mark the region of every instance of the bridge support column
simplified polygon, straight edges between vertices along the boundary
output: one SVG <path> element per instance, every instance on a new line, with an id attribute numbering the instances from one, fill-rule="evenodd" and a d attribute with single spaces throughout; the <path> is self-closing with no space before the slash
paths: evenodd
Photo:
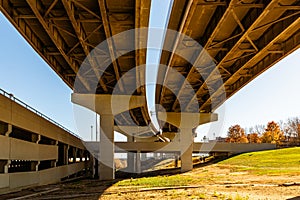
<path id="1" fill-rule="evenodd" d="M 58 162 L 58 158 L 57 158 L 54 163 L 54 167 L 57 167 Z M 56 145 L 58 149 L 59 148 L 58 145 L 58 141 L 56 139 L 55 143 L 55 147 Z"/>
<path id="2" fill-rule="evenodd" d="M 12 125 L 10 124 L 8 124 L 8 129 L 5 134 L 5 136 L 9 136 L 10 133 L 12 133 Z"/>
<path id="3" fill-rule="evenodd" d="M 100 116 L 100 122 L 102 130 L 100 132 L 100 141 L 99 166 L 99 174 L 100 180 L 113 180 L 115 177 L 114 153 L 114 118 L 112 114 L 104 114 Z"/>
<path id="4" fill-rule="evenodd" d="M 193 113 L 183 112 L 179 113 L 173 112 L 158 112 L 158 119 L 165 121 L 179 128 L 180 132 L 179 139 L 180 139 L 180 143 L 179 147 L 181 155 L 181 172 L 184 172 L 192 170 L 193 166 L 192 157 L 193 147 L 194 135 L 192 131 L 196 126 L 210 122 L 215 121 L 217 121 L 218 117 L 218 115 L 213 113 Z M 176 135 L 174 139 L 176 142 Z"/>
<path id="5" fill-rule="evenodd" d="M 9 170 L 8 171 L 9 167 L 10 163 L 11 165 L 11 160 L 10 161 L 9 159 L 4 167 L 4 173 L 7 174 Z"/>
<path id="6" fill-rule="evenodd" d="M 35 166 L 35 171 L 38 171 L 39 169 L 40 161 L 38 161 Z M 38 135 L 37 137 L 36 144 L 40 144 L 39 143 L 41 139 L 41 135 Z"/>
<path id="7" fill-rule="evenodd" d="M 127 155 L 127 168 L 128 172 L 133 173 L 135 172 L 135 153 L 131 152 L 128 152 Z M 134 137 L 132 136 L 127 136 L 127 142 L 134 142 Z"/>
<path id="8" fill-rule="evenodd" d="M 181 162 L 181 172 L 185 172 L 189 171 L 193 169 L 192 155 L 193 149 L 193 144 L 194 140 L 191 128 L 182 128 L 180 131 L 180 144 Z"/>
<path id="9" fill-rule="evenodd" d="M 77 149 L 75 146 L 73 149 L 73 163 L 76 163 L 77 153 Z"/>
<path id="10" fill-rule="evenodd" d="M 67 145 L 63 148 L 65 148 L 64 155 L 66 165 L 70 164 L 69 163 L 69 150 L 70 146 L 68 145 Z"/>
<path id="11" fill-rule="evenodd" d="M 147 153 L 141 153 L 141 161 L 145 161 L 147 159 L 146 154 Z"/>
<path id="12" fill-rule="evenodd" d="M 175 166 L 176 168 L 180 165 L 178 165 L 179 159 L 179 157 L 177 153 L 174 154 L 175 160 Z"/>
<path id="13" fill-rule="evenodd" d="M 137 151 L 136 156 L 136 173 L 141 173 L 142 169 L 141 171 L 141 152 L 139 151 Z"/>
<path id="14" fill-rule="evenodd" d="M 114 121 L 113 116 L 126 111 L 136 108 L 141 107 L 145 105 L 145 96 L 125 95 L 121 95 L 113 94 L 115 95 L 105 94 L 83 94 L 73 93 L 71 97 L 71 101 L 76 104 L 83 106 L 99 114 L 100 114 L 100 122 L 102 130 L 100 132 L 100 144 L 99 151 L 100 149 L 99 158 L 100 164 L 99 168 L 100 180 L 111 180 L 115 178 L 114 159 Z"/>

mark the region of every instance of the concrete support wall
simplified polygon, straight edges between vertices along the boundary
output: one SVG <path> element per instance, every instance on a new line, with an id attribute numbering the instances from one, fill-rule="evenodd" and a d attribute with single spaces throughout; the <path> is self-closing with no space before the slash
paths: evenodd
<path id="1" fill-rule="evenodd" d="M 40 185 L 58 182 L 62 179 L 79 172 L 89 167 L 90 161 L 84 160 L 85 161 L 75 163 L 77 155 L 75 151 L 84 151 L 85 147 L 80 139 L 74 136 L 40 116 L 2 95 L 0 95 L 0 121 L 7 131 L 0 134 L 0 182 L 0 193 L 4 193 L 32 186 Z M 69 146 L 75 150 L 72 156 L 74 158 L 72 164 L 66 165 L 68 160 L 68 152 L 66 148 Z M 59 155 L 64 162 L 57 166 Z M 59 144 L 63 144 L 63 152 L 59 152 Z"/>
<path id="2" fill-rule="evenodd" d="M 53 183 L 58 182 L 63 178 L 76 173 L 80 171 L 84 168 L 84 163 L 75 163 L 70 165 L 51 168 L 40 171 L 25 172 L 21 172 L 5 174 L 0 174 L 0 193 L 6 193 L 4 192 L 14 191 L 15 189 L 27 187 L 31 186 L 35 186 L 49 184 Z"/>

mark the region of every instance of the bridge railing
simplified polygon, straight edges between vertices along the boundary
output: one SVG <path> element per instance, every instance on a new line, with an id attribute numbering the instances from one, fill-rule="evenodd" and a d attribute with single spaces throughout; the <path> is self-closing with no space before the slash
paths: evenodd
<path id="1" fill-rule="evenodd" d="M 38 115 L 55 125 L 59 127 L 65 131 L 78 138 L 82 140 L 82 138 L 78 135 L 73 132 L 57 122 L 44 114 L 32 107 L 27 104 L 21 100 L 15 97 L 14 96 L 13 94 L 9 93 L 4 90 L 0 88 L 0 94 L 8 98 L 22 106 Z"/>

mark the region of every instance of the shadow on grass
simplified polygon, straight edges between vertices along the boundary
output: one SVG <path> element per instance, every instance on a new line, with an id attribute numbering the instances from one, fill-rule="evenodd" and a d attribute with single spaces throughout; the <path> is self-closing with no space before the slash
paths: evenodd
<path id="1" fill-rule="evenodd" d="M 298 197 L 295 197 L 287 199 L 288 200 L 300 200 L 300 196 L 296 196 Z"/>
<path id="2" fill-rule="evenodd" d="M 162 176 L 169 176 L 174 175 L 181 174 L 180 168 L 174 168 L 170 169 L 164 169 L 147 172 L 139 173 L 130 173 L 119 171 L 116 172 L 116 179 L 111 181 L 101 181 L 97 179 L 89 178 L 82 178 L 75 180 L 69 181 L 65 181 L 61 183 L 43 186 L 39 186 L 26 189 L 12 193 L 0 195 L 0 199 L 11 199 L 20 197 L 24 197 L 28 196 L 27 200 L 28 199 L 87 199 L 97 199 L 101 197 L 107 190 L 109 188 L 120 181 L 131 178 L 151 177 Z M 223 160 L 227 158 L 217 158 L 204 163 L 195 164 L 194 169 L 203 167 L 214 164 Z"/>
<path id="3" fill-rule="evenodd" d="M 163 176 L 181 174 L 180 167 L 177 168 L 165 169 L 156 170 L 148 172 L 143 172 L 138 174 L 136 173 L 131 173 L 119 171 L 116 172 L 116 178 L 121 179 L 135 178 L 148 177 Z M 207 162 L 194 164 L 193 167 L 193 169 L 195 169 L 211 165 L 219 162 L 224 160 L 228 158 L 229 157 L 219 157 L 221 158 L 216 158 L 211 160 Z"/>

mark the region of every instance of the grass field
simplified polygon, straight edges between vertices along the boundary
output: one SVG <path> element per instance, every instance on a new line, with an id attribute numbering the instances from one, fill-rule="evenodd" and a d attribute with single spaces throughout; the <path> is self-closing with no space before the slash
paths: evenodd
<path id="1" fill-rule="evenodd" d="M 209 163 L 196 165 L 193 170 L 189 172 L 180 174 L 176 174 L 179 170 L 170 170 L 152 173 L 148 177 L 120 179 L 112 181 L 86 180 L 80 180 L 75 182 L 53 185 L 57 190 L 53 192 L 42 195 L 43 199 L 77 199 L 92 200 L 96 199 L 107 200 L 121 200 L 126 199 L 130 200 L 149 199 L 172 199 L 176 200 L 187 199 L 238 200 L 253 200 L 262 199 L 267 200 L 300 199 L 300 147 L 248 153 L 235 156 L 217 163 L 211 164 Z M 31 200 L 40 200 L 42 196 L 36 196 Z"/>
<path id="2" fill-rule="evenodd" d="M 273 150 L 257 152 L 249 153 L 242 154 L 228 159 L 217 164 L 220 166 L 229 166 L 234 171 L 246 171 L 252 173 L 263 175 L 274 175 L 289 174 L 293 175 L 300 174 L 300 146 L 295 148 L 290 148 Z"/>
<path id="3" fill-rule="evenodd" d="M 300 198 L 300 186 L 282 187 L 282 183 L 297 183 L 300 177 L 300 147 L 295 148 L 290 148 L 240 154 L 214 164 L 196 168 L 191 172 L 180 174 L 165 176 L 159 176 L 127 179 L 119 181 L 107 190 L 110 191 L 118 191 L 119 194 L 102 195 L 101 199 L 177 199 L 226 199 L 230 200 L 267 199 L 277 199 Z M 120 193 L 119 192 L 126 190 L 134 190 L 134 193 L 130 192 Z M 149 192 L 139 192 L 145 188 L 149 188 Z M 198 188 L 183 188 L 179 186 L 189 187 L 190 186 L 195 186 Z M 158 190 L 155 188 L 161 188 L 166 187 L 171 189 Z"/>
<path id="4" fill-rule="evenodd" d="M 244 172 L 251 173 L 259 175 L 300 175 L 300 146 L 295 148 L 291 148 L 281 149 L 247 153 L 235 156 L 225 160 L 217 163 L 217 167 L 230 169 L 231 172 Z M 132 186 L 155 187 L 167 187 L 172 186 L 193 185 L 199 183 L 199 181 L 206 181 L 210 179 L 216 179 L 216 177 L 213 178 L 205 175 L 205 169 L 202 173 L 196 174 L 189 174 L 182 175 L 182 174 L 167 176 L 160 176 L 123 180 L 117 183 L 116 182 L 116 186 Z"/>

